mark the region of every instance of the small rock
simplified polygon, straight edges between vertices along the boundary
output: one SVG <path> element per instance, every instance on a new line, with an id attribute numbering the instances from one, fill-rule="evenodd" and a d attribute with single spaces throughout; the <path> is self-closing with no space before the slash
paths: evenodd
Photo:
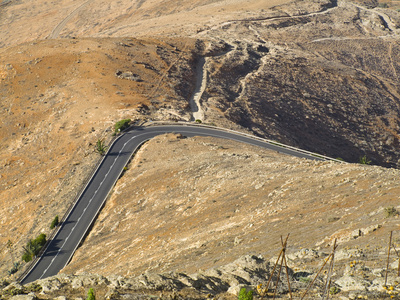
<path id="1" fill-rule="evenodd" d="M 247 285 L 241 284 L 240 285 L 232 286 L 227 290 L 227 293 L 235 295 L 238 295 L 240 291 L 242 288 L 246 288 L 246 290 L 252 290 L 252 288 Z"/>
<path id="2" fill-rule="evenodd" d="M 382 225 L 378 224 L 374 224 L 376 225 L 372 225 L 367 227 L 360 230 L 364 236 L 365 235 L 371 233 L 382 227 Z"/>
<path id="3" fill-rule="evenodd" d="M 125 79 L 134 81 L 139 82 L 141 82 L 142 81 L 139 75 L 133 73 L 129 71 L 127 72 L 123 72 L 119 70 L 117 70 L 115 74 L 115 76 L 121 79 Z"/>
<path id="4" fill-rule="evenodd" d="M 38 298 L 34 295 L 17 295 L 15 296 L 14 296 L 10 299 L 13 300 L 37 300 Z"/>
<path id="5" fill-rule="evenodd" d="M 83 283 L 81 279 L 79 278 L 74 278 L 71 284 L 71 286 L 74 290 L 75 289 L 79 288 L 83 286 Z"/>
<path id="6" fill-rule="evenodd" d="M 353 239 L 357 239 L 358 237 L 362 236 L 363 233 L 362 232 L 360 229 L 357 229 L 352 232 L 352 237 Z"/>
<path id="7" fill-rule="evenodd" d="M 234 246 L 236 246 L 240 244 L 243 240 L 243 239 L 238 238 L 240 237 L 235 237 L 234 242 Z"/>
<path id="8" fill-rule="evenodd" d="M 367 287 L 371 285 L 372 284 L 368 281 L 358 277 L 347 275 L 346 275 L 335 281 L 335 283 L 340 286 L 341 290 L 346 291 L 352 291 L 357 290 L 361 291 L 366 290 Z"/>

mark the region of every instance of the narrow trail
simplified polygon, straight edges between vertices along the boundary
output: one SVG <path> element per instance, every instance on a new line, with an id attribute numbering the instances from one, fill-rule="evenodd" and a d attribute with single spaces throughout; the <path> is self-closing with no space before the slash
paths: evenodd
<path id="1" fill-rule="evenodd" d="M 74 17 L 86 6 L 90 3 L 94 1 L 95 0 L 88 0 L 75 9 L 62 21 L 54 28 L 52 32 L 48 37 L 48 39 L 54 39 L 58 37 L 60 33 L 64 28 L 69 21 Z"/>
<path id="2" fill-rule="evenodd" d="M 399 80 L 399 78 L 397 74 L 396 69 L 394 64 L 392 55 L 393 43 L 390 43 L 389 47 L 388 56 L 390 58 L 391 68 L 392 66 L 394 76 Z"/>
<path id="3" fill-rule="evenodd" d="M 200 101 L 206 87 L 207 81 L 207 72 L 205 68 L 207 61 L 206 63 L 207 58 L 203 57 L 201 57 L 196 67 L 196 81 L 194 93 L 192 95 L 189 102 L 192 113 L 192 120 L 199 120 L 203 121 L 204 119 L 204 113 L 201 107 L 201 105 Z"/>
<path id="4" fill-rule="evenodd" d="M 12 0 L 5 0 L 0 3 L 0 7 L 3 6 L 7 5 L 7 4 L 11 3 Z"/>
<path id="5" fill-rule="evenodd" d="M 186 42 L 181 52 L 178 56 L 167 68 L 159 77 L 157 82 L 150 93 L 149 94 L 149 98 L 155 97 L 154 96 L 160 87 L 164 79 L 168 74 L 172 67 L 174 67 L 182 57 L 187 49 L 188 45 L 187 42 Z"/>
<path id="6" fill-rule="evenodd" d="M 311 43 L 327 41 L 344 41 L 363 40 L 367 40 L 382 39 L 386 39 L 391 37 L 389 36 L 378 36 L 374 37 L 332 37 L 322 38 L 316 39 L 311 41 Z"/>
<path id="7" fill-rule="evenodd" d="M 299 19 L 309 17 L 326 14 L 330 13 L 331 10 L 335 9 L 339 6 L 337 4 L 332 7 L 327 8 L 317 12 L 315 12 L 299 15 L 290 16 L 285 13 L 287 15 L 283 15 L 268 17 L 253 18 L 247 19 L 235 19 L 223 22 L 223 23 L 214 26 L 209 29 L 198 32 L 196 35 L 204 35 L 209 32 L 218 29 L 220 29 L 227 25 L 231 25 L 237 22 L 243 22 L 250 23 L 264 21 L 271 21 L 293 19 Z"/>
<path id="8" fill-rule="evenodd" d="M 348 3 L 356 7 L 360 10 L 368 11 L 368 12 L 377 14 L 378 16 L 382 18 L 382 19 L 386 24 L 386 28 L 393 32 L 396 31 L 396 27 L 395 26 L 390 19 L 386 14 L 375 9 L 369 9 L 365 7 L 352 3 Z"/>
<path id="9" fill-rule="evenodd" d="M 257 30 L 253 27 L 250 25 L 248 27 L 249 30 L 253 31 L 253 32 L 255 35 L 259 40 L 260 41 L 264 43 L 267 43 L 267 41 L 263 38 L 262 37 L 258 31 L 259 30 Z"/>

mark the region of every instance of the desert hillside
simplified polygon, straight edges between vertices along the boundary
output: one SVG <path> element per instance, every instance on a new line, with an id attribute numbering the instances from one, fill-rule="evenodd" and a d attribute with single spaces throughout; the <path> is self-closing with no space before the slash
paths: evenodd
<path id="1" fill-rule="evenodd" d="M 138 123 L 146 121 L 196 121 L 246 132 L 344 160 L 353 164 L 319 163 L 296 159 L 228 141 L 203 138 L 184 138 L 171 135 L 157 138 L 144 146 L 128 167 L 85 241 L 65 270 L 65 274 L 97 273 L 103 275 L 135 276 L 143 272 L 190 272 L 227 265 L 243 255 L 262 254 L 269 260 L 280 250 L 280 236 L 291 232 L 288 252 L 293 254 L 291 264 L 313 274 L 319 257 L 329 253 L 333 238 L 338 238 L 342 257 L 335 280 L 349 275 L 348 264 L 356 255 L 369 271 L 358 275 L 369 281 L 362 286 L 374 286 L 373 281 L 380 278 L 389 231 L 398 229 L 400 145 L 400 98 L 399 94 L 400 54 L 400 15 L 396 2 L 316 0 L 254 0 L 164 1 L 147 0 L 110 2 L 99 0 L 75 1 L 49 1 L 3 0 L 0 4 L 0 201 L 0 277 L 6 277 L 27 241 L 41 233 L 50 233 L 49 224 L 56 215 L 62 215 L 74 200 L 100 158 L 94 149 L 97 140 L 112 141 L 114 123 L 127 117 Z M 376 166 L 355 165 L 362 156 Z M 304 248 L 316 256 L 296 259 Z"/>
<path id="2" fill-rule="evenodd" d="M 250 253 L 272 256 L 280 249 L 280 236 L 290 233 L 290 252 L 296 252 L 303 248 L 329 249 L 336 237 L 342 248 L 357 246 L 361 249 L 385 249 L 389 230 L 400 230 L 397 217 L 386 218 L 385 207 L 398 207 L 398 195 L 400 191 L 399 171 L 379 167 L 304 160 L 229 141 L 207 138 L 183 138 L 171 136 L 156 137 L 142 148 L 119 181 L 90 234 L 63 272 L 72 274 L 87 272 L 109 275 L 114 274 L 124 275 L 139 274 L 145 271 L 159 272 L 178 271 L 194 272 L 199 269 L 206 269 L 231 262 L 231 258 Z M 358 229 L 366 233 L 356 240 L 353 235 Z"/>
<path id="3" fill-rule="evenodd" d="M 98 0 L 75 1 L 71 0 L 55 1 L 46 1 L 42 0 L 36 1 L 34 5 L 28 1 L 3 0 L 0 9 L 2 20 L 0 27 L 0 47 L 7 47 L 23 42 L 49 38 L 94 37 L 126 37 L 149 36 L 173 36 L 186 37 L 191 36 L 208 26 L 212 26 L 228 20 L 245 17 L 252 17 L 262 10 L 278 5 L 290 2 L 289 0 L 271 0 L 267 2 L 256 0 L 245 1 L 241 0 L 208 0 L 204 1 L 194 0 L 177 2 L 172 0 L 137 0 L 133 1 L 125 0 L 114 2 Z M 31 22 L 39 18 L 41 22 Z"/>
<path id="4" fill-rule="evenodd" d="M 191 91 L 190 85 L 185 89 L 174 88 L 173 80 L 166 82 L 164 77 L 172 75 L 177 76 L 176 84 L 180 85 L 184 78 L 193 77 L 191 66 L 193 41 L 140 39 L 106 39 L 102 40 L 82 39 L 78 40 L 58 40 L 40 41 L 5 49 L 1 53 L 1 111 L 0 137 L 3 143 L 0 152 L 0 189 L 1 193 L 0 208 L 0 241 L 4 247 L 9 239 L 13 243 L 18 254 L 28 239 L 48 227 L 48 222 L 57 215 L 61 216 L 80 190 L 100 157 L 94 152 L 96 141 L 103 138 L 107 144 L 111 140 L 114 122 L 124 118 L 139 119 L 152 112 L 169 117 L 180 111 L 187 114 L 187 105 L 184 100 L 186 96 L 181 90 Z M 4 271 L 9 268 L 7 260 L 11 258 L 2 246 L 0 264 Z M 169 69 L 171 62 L 180 61 L 173 70 Z M 146 96 L 151 93 L 153 97 L 151 103 Z M 173 102 L 175 110 L 169 109 Z"/>
<path id="5" fill-rule="evenodd" d="M 203 78 L 203 86 L 198 98 L 202 111 L 198 117 L 204 121 L 230 127 L 233 122 L 257 134 L 309 150 L 355 162 L 365 155 L 375 164 L 390 167 L 399 167 L 399 80 L 398 75 L 400 71 L 398 34 L 400 23 L 399 12 L 375 1 L 346 1 L 324 0 L 296 1 L 239 1 L 188 1 L 175 5 L 170 1 L 120 1 L 118 5 L 91 0 L 78 3 L 69 1 L 45 3 L 40 1 L 34 6 L 25 1 L 9 1 L 1 7 L 1 14 L 4 21 L 0 41 L 3 48 L 23 42 L 45 39 L 95 37 L 171 37 L 197 40 L 197 54 L 195 58 L 197 75 Z M 195 80 L 193 76 L 172 79 L 176 93 L 184 93 L 187 98 L 173 98 L 181 103 L 173 108 L 181 118 L 186 119 L 186 115 L 180 108 L 186 105 Z M 25 27 L 33 16 L 39 16 L 44 22 Z M 160 101 L 151 93 L 146 93 L 143 97 L 150 101 Z M 153 73 L 155 83 L 159 77 Z M 192 63 L 191 70 L 196 69 Z"/>
<path id="6" fill-rule="evenodd" d="M 334 299 L 353 299 L 358 296 L 370 299 L 389 299 L 390 295 L 384 289 L 389 231 L 393 231 L 393 245 L 399 248 L 399 215 L 390 211 L 399 210 L 398 197 L 400 190 L 399 171 L 380 167 L 328 162 L 319 162 L 299 159 L 235 142 L 220 139 L 199 137 L 189 138 L 180 135 L 170 134 L 155 138 L 142 147 L 123 174 L 89 234 L 69 265 L 57 277 L 37 281 L 35 286 L 29 285 L 20 291 L 36 289 L 47 299 L 62 295 L 82 297 L 89 288 L 95 288 L 97 295 L 106 299 L 133 299 L 139 293 L 148 300 L 155 296 L 165 299 L 175 296 L 179 299 L 236 299 L 239 287 L 265 284 L 281 248 L 281 235 L 288 235 L 287 260 L 290 268 L 291 288 L 297 299 L 302 296 L 307 286 L 331 251 L 335 238 L 338 243 L 332 284 L 339 292 Z M 393 252 L 390 261 L 388 283 L 398 289 L 396 284 L 398 260 Z M 326 272 L 319 279 L 306 299 L 316 299 L 323 292 Z M 288 298 L 288 286 L 283 276 L 279 289 L 280 297 Z M 21 287 L 13 285 L 4 288 L 3 295 L 16 289 Z"/>

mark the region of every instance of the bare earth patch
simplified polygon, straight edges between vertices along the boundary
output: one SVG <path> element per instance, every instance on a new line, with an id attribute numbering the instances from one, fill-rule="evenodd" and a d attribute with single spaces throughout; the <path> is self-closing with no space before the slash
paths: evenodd
<path id="1" fill-rule="evenodd" d="M 372 267 L 383 267 L 389 231 L 399 229 L 397 216 L 386 218 L 385 207 L 398 207 L 400 185 L 398 181 L 399 171 L 377 167 L 314 161 L 299 159 L 225 140 L 198 137 L 186 139 L 170 135 L 155 138 L 142 148 L 119 181 L 91 232 L 63 272 L 75 274 L 86 272 L 103 274 L 136 275 L 146 272 L 194 272 L 227 264 L 242 255 L 253 254 L 271 258 L 277 255 L 280 249 L 280 236 L 290 233 L 288 253 L 294 259 L 304 249 L 328 253 L 337 237 L 342 257 L 338 264 L 346 263 L 354 258 L 345 249 L 359 249 L 363 254 L 360 260 Z M 305 264 L 303 259 L 298 267 L 306 270 L 321 262 L 318 258 Z"/>
<path id="2" fill-rule="evenodd" d="M 111 140 L 114 122 L 127 118 L 140 122 L 144 120 L 192 120 L 194 116 L 189 103 L 195 92 L 203 121 L 244 131 L 356 163 L 363 154 L 375 164 L 392 168 L 400 166 L 399 38 L 400 15 L 396 10 L 379 7 L 376 0 L 345 1 L 323 0 L 291 1 L 237 0 L 149 1 L 41 1 L 11 0 L 0 3 L 0 219 L 0 277 L 4 277 L 22 253 L 22 246 L 40 233 L 50 233 L 49 225 L 55 215 L 62 215 L 79 192 L 100 157 L 93 151 L 97 139 Z M 104 275 L 135 276 L 144 272 L 198 272 L 232 263 L 244 255 L 261 254 L 273 262 L 280 249 L 280 237 L 290 233 L 287 259 L 295 272 L 315 273 L 317 266 L 330 250 L 336 237 L 339 244 L 334 280 L 343 287 L 355 278 L 354 284 L 344 288 L 363 290 L 382 287 L 389 231 L 393 230 L 395 247 L 400 244 L 398 214 L 387 214 L 392 209 L 399 210 L 399 170 L 388 168 L 301 160 L 237 143 L 209 138 L 184 138 L 169 134 L 150 141 L 137 154 L 120 180 L 85 241 L 63 273 L 67 274 L 98 273 Z M 390 281 L 395 282 L 394 270 L 399 261 L 390 261 Z M 74 297 L 84 292 L 77 278 L 72 284 L 82 290 L 71 292 Z"/>

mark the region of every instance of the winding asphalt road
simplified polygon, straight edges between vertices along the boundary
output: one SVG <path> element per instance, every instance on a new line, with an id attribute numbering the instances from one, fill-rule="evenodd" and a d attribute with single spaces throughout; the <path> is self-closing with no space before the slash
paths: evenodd
<path id="1" fill-rule="evenodd" d="M 302 153 L 275 145 L 256 139 L 231 132 L 206 127 L 174 125 L 169 126 L 153 126 L 136 128 L 127 132 L 119 137 L 111 147 L 91 179 L 83 191 L 80 197 L 66 219 L 60 226 L 58 232 L 50 242 L 47 248 L 36 264 L 26 276 L 21 281 L 22 285 L 33 281 L 55 275 L 68 264 L 74 253 L 89 229 L 111 190 L 117 181 L 133 153 L 142 143 L 158 135 L 170 132 L 180 133 L 185 136 L 209 136 L 234 140 L 266 148 L 286 154 L 316 160 L 324 160 L 310 154 Z"/>

